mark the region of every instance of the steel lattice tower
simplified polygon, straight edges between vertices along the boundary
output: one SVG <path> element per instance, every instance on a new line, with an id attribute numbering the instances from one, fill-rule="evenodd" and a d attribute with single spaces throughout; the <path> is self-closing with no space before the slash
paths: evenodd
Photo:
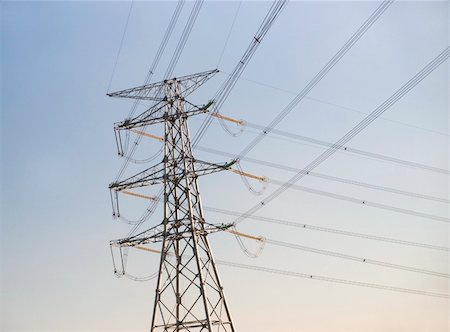
<path id="1" fill-rule="evenodd" d="M 161 254 L 151 327 L 151 331 L 235 331 L 207 236 L 209 233 L 226 229 L 228 225 L 214 225 L 205 222 L 198 183 L 198 176 L 212 173 L 229 168 L 234 162 L 220 165 L 197 160 L 193 157 L 188 125 L 188 116 L 206 113 L 211 103 L 201 107 L 193 105 L 184 98 L 218 71 L 214 70 L 184 77 L 171 79 L 160 82 L 109 94 L 109 96 L 151 100 L 155 102 L 154 106 L 135 118 L 126 120 L 116 125 L 116 132 L 158 123 L 164 123 L 164 157 L 162 162 L 125 180 L 111 184 L 110 189 L 116 194 L 123 190 L 161 183 L 164 185 L 164 218 L 161 224 L 134 236 L 123 239 L 112 241 L 112 245 L 122 247 L 140 246 L 152 242 L 162 242 Z"/>

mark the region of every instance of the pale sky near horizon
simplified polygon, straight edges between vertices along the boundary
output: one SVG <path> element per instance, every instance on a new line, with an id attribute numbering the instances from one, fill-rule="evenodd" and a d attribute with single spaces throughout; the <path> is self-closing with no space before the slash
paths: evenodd
<path id="1" fill-rule="evenodd" d="M 131 2 L 78 1 L 39 2 L 5 1 L 0 4 L 1 44 L 1 202 L 0 331 L 14 332 L 148 331 L 153 303 L 155 280 L 141 283 L 113 276 L 108 241 L 125 236 L 131 226 L 112 220 L 108 188 L 122 162 L 116 154 L 112 125 L 129 114 L 130 102 L 105 97 L 110 83 L 110 91 L 141 85 L 175 7 L 175 2 L 135 1 L 114 74 L 113 69 Z M 448 2 L 444 1 L 396 1 L 328 74 L 280 124 L 277 129 L 331 142 L 338 139 L 391 95 L 448 46 Z M 445 332 L 449 330 L 449 300 L 303 279 L 219 266 L 220 272 L 237 332 Z M 227 115 L 266 126 L 316 74 L 378 6 L 379 2 L 291 1 L 274 24 L 221 111 Z M 448 63 L 444 63 L 347 145 L 351 147 L 449 170 Z M 448 223 L 293 190 L 289 190 L 256 214 L 306 224 L 449 247 Z M 270 2 L 242 1 L 225 50 L 224 45 L 239 2 L 205 1 L 174 74 L 178 76 L 218 68 L 222 71 L 191 96 L 196 104 L 206 104 L 238 61 L 270 6 Z M 323 276 L 449 294 L 449 279 L 354 262 L 307 252 L 266 245 L 259 259 L 245 257 L 232 235 L 215 233 L 210 239 L 217 259 Z M 282 241 L 429 270 L 449 273 L 449 253 L 248 220 L 239 225 L 241 231 Z M 448 175 L 342 152 L 334 155 L 315 170 L 320 173 L 448 199 Z M 299 185 L 449 219 L 449 205 L 310 177 L 300 180 Z M 250 193 L 237 175 L 222 173 L 200 179 L 203 205 L 243 212 L 278 188 L 270 183 L 261 197 Z M 304 167 L 323 151 L 323 147 L 270 134 L 248 156 L 297 168 Z M 215 121 L 200 145 L 235 154 L 248 144 L 257 132 L 247 127 L 239 137 L 229 137 Z M 129 252 L 129 273 L 142 276 L 155 272 L 158 257 L 138 252 Z M 188 1 L 153 80 L 161 80 L 193 3 Z M 242 162 L 243 170 L 285 182 L 294 173 Z M 123 215 L 136 219 L 145 208 L 145 203 L 124 200 Z M 146 139 L 138 150 L 140 159 L 158 150 L 158 143 Z M 234 218 L 206 211 L 208 222 L 229 222 Z M 227 158 L 196 150 L 200 159 L 218 162 Z M 149 227 L 161 222 L 162 212 L 159 208 L 144 226 Z M 201 121 L 201 116 L 189 120 L 194 134 Z M 140 171 L 144 165 L 131 165 L 126 174 Z M 147 194 L 155 194 L 159 188 L 148 188 Z M 151 133 L 158 134 L 161 128 L 155 127 Z M 246 242 L 253 251 L 257 244 Z M 261 184 L 251 182 L 259 190 Z"/>

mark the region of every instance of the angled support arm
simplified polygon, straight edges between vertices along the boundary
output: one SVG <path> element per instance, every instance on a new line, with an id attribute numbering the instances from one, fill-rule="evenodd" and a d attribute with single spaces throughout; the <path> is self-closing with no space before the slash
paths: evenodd
<path id="1" fill-rule="evenodd" d="M 164 238 L 165 235 L 167 240 L 177 236 L 190 236 L 189 234 L 185 234 L 181 235 L 176 233 L 171 232 L 171 229 L 169 229 L 164 232 L 164 224 L 162 223 L 158 225 L 150 228 L 140 233 L 130 237 L 110 241 L 110 245 L 118 247 L 132 247 L 140 245 L 144 245 L 150 243 L 154 243 L 161 242 Z M 229 230 L 234 224 L 229 223 L 225 224 L 212 224 L 203 222 L 204 228 L 201 230 L 197 230 L 197 232 L 212 233 Z"/>

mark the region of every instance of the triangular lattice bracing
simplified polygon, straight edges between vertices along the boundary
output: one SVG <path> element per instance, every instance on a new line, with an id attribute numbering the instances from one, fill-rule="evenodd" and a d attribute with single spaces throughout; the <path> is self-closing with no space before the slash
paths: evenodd
<path id="1" fill-rule="evenodd" d="M 164 225 L 165 229 L 162 250 L 160 272 L 156 294 L 152 331 L 233 331 L 231 320 L 225 300 L 204 227 L 204 219 L 190 141 L 187 123 L 187 118 L 183 113 L 184 101 L 181 97 L 181 85 L 177 80 L 166 82 L 165 93 L 168 101 L 167 112 L 169 120 L 165 122 L 165 155 L 164 159 L 166 179 L 164 197 Z M 179 177 L 179 173 L 184 173 L 185 177 Z"/>

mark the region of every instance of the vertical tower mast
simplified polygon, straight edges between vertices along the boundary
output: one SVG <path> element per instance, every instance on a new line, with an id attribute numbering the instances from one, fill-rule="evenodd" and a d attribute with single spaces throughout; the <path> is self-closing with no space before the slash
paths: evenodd
<path id="1" fill-rule="evenodd" d="M 205 222 L 198 184 L 198 176 L 215 172 L 229 168 L 230 164 L 218 165 L 197 160 L 193 157 L 187 118 L 191 115 L 207 112 L 207 108 L 194 106 L 185 100 L 186 96 L 217 71 L 210 71 L 154 84 L 112 93 L 111 96 L 156 100 L 155 106 L 133 119 L 129 119 L 116 126 L 116 130 L 127 130 L 149 124 L 164 122 L 164 157 L 162 162 L 123 181 L 111 184 L 109 188 L 116 192 L 127 189 L 158 183 L 164 183 L 164 218 L 161 224 L 138 235 L 124 239 L 112 241 L 113 245 L 124 247 L 134 246 L 152 242 L 162 242 L 161 255 L 151 327 L 151 331 L 235 331 L 218 273 L 207 237 L 209 233 L 221 230 L 224 226 L 216 226 Z"/>

